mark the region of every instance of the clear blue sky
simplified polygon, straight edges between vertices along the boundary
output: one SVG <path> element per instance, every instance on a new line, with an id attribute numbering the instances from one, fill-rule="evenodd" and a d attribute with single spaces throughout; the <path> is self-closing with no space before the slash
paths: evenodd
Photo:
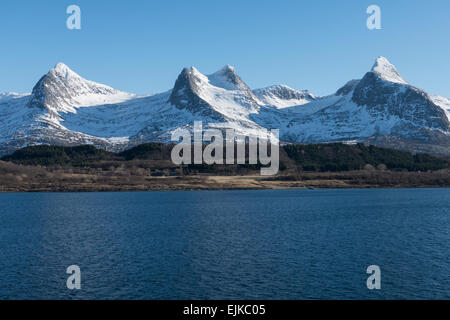
<path id="1" fill-rule="evenodd" d="M 450 97 L 450 0 L 370 0 L 329 0 L 301 1 L 229 0 L 225 1 L 207 0 L 154 1 L 150 0 L 107 1 L 101 0 L 27 0 L 2 0 L 0 4 L 0 34 L 1 48 L 0 71 L 0 91 L 30 92 L 37 80 L 58 62 L 63 62 L 85 78 L 110 85 L 119 89 L 140 94 L 161 92 L 171 88 L 182 67 L 195 66 L 205 74 L 212 73 L 226 64 L 233 65 L 244 80 L 253 88 L 282 83 L 298 89 L 309 89 L 317 95 L 331 94 L 348 80 L 360 77 L 369 70 L 377 56 L 384 55 L 396 66 L 407 81 L 432 93 Z M 66 29 L 66 7 L 72 4 L 80 5 L 82 12 L 82 31 L 73 31 Z M 366 8 L 372 4 L 380 5 L 382 12 L 382 30 L 370 31 L 366 28 Z"/>

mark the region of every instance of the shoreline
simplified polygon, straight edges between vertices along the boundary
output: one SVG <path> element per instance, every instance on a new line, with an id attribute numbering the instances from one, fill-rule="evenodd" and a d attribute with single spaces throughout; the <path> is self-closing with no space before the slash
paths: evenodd
<path id="1" fill-rule="evenodd" d="M 104 151 L 91 146 L 65 147 L 40 145 L 24 148 L 0 160 L 0 192 L 89 192 L 158 191 L 245 190 L 324 189 L 387 188 L 435 188 L 450 187 L 450 159 L 438 158 L 426 154 L 414 155 L 409 153 L 359 144 L 355 145 L 333 144 L 309 145 L 290 145 L 280 148 L 278 174 L 271 176 L 261 176 L 261 164 L 249 165 L 227 164 L 175 165 L 171 159 L 172 147 L 164 144 L 150 143 L 143 144 L 119 154 Z"/>
<path id="2" fill-rule="evenodd" d="M 251 176 L 198 176 L 176 177 L 160 177 L 148 179 L 145 183 L 130 183 L 104 184 L 72 182 L 61 183 L 61 181 L 53 182 L 47 181 L 6 186 L 0 184 L 0 193 L 68 193 L 75 192 L 79 193 L 102 192 L 154 192 L 187 191 L 238 191 L 261 190 L 326 190 L 335 189 L 337 190 L 348 189 L 441 189 L 450 188 L 447 184 L 441 185 L 422 183 L 393 183 L 380 184 L 370 180 L 369 183 L 359 183 L 346 179 L 341 179 L 331 176 L 327 179 L 323 177 L 304 180 L 283 180 L 283 176 L 276 179 L 270 179 L 259 176 Z"/>

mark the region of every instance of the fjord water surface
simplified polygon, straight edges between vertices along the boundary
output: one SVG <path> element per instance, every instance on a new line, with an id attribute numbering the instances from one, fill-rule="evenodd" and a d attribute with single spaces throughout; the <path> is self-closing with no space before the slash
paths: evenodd
<path id="1" fill-rule="evenodd" d="M 109 193 L 48 193 L 0 194 L 0 299 L 423 299 L 450 299 L 450 189 L 376 189 L 369 190 L 209 191 L 191 192 Z M 77 264 L 81 269 L 81 290 L 69 290 L 66 286 L 66 267 Z M 366 268 L 377 264 L 381 269 L 381 290 L 368 290 Z"/>

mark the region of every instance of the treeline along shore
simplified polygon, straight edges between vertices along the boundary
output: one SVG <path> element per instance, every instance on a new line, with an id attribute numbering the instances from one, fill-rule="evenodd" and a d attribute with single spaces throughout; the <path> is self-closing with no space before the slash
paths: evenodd
<path id="1" fill-rule="evenodd" d="M 175 165 L 171 159 L 171 152 L 174 145 L 155 143 L 146 143 L 119 153 L 108 152 L 88 145 L 73 147 L 65 147 L 45 145 L 26 147 L 0 159 L 0 192 L 95 191 L 206 190 L 243 189 L 359 188 L 450 187 L 450 159 L 424 154 L 416 154 L 361 144 L 350 145 L 337 143 L 323 144 L 292 144 L 281 146 L 279 150 L 279 172 L 273 176 L 264 176 L 260 174 L 261 164 L 226 164 L 221 165 L 189 164 Z"/>

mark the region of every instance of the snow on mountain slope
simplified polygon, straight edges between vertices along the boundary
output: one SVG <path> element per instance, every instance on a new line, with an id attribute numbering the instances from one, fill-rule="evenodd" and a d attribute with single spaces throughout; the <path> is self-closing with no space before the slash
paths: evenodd
<path id="1" fill-rule="evenodd" d="M 352 100 L 360 106 L 365 106 L 371 115 L 376 117 L 385 116 L 397 116 L 406 124 L 419 128 L 428 128 L 434 130 L 448 131 L 449 125 L 449 121 L 442 109 L 433 102 L 427 93 L 420 89 L 410 85 L 404 82 L 393 65 L 388 62 L 386 58 L 378 58 L 377 61 L 383 61 L 383 70 L 389 70 L 389 74 L 378 72 L 375 67 L 363 77 L 357 84 L 354 89 Z"/>
<path id="2" fill-rule="evenodd" d="M 188 118 L 205 122 L 207 127 L 224 129 L 229 128 L 235 129 L 237 133 L 246 135 L 259 136 L 264 128 L 250 119 L 249 115 L 258 113 L 260 109 L 260 103 L 258 99 L 249 88 L 236 73 L 234 68 L 230 66 L 225 67 L 209 76 L 204 75 L 194 68 L 185 68 L 181 73 L 176 81 L 168 101 L 172 105 L 178 109 L 189 112 L 192 116 Z M 190 124 L 186 127 L 190 129 Z M 188 124 L 185 120 L 184 125 Z"/>
<path id="3" fill-rule="evenodd" d="M 422 90 L 408 84 L 400 75 L 395 67 L 385 57 L 379 57 L 370 71 L 361 79 L 350 81 L 332 95 L 317 98 L 306 90 L 300 91 L 281 85 L 252 91 L 231 66 L 227 66 L 210 75 L 205 75 L 193 67 L 183 69 L 175 82 L 173 89 L 163 93 L 146 96 L 138 96 L 84 79 L 61 63 L 39 80 L 31 94 L 0 94 L 0 156 L 28 145 L 39 144 L 74 145 L 89 144 L 112 151 L 118 151 L 142 143 L 152 141 L 169 142 L 172 132 L 178 128 L 193 130 L 194 121 L 202 121 L 204 129 L 215 128 L 223 130 L 233 128 L 238 134 L 263 137 L 266 129 L 280 129 L 280 140 L 288 142 L 316 143 L 336 141 L 356 141 L 387 145 L 413 151 L 425 151 L 450 154 L 449 100 L 436 96 L 431 96 Z"/>
<path id="4" fill-rule="evenodd" d="M 233 120 L 238 120 L 247 121 L 248 114 L 257 112 L 259 107 L 257 99 L 248 87 L 235 72 L 234 68 L 227 66 L 217 72 L 209 76 L 204 75 L 193 67 L 189 69 L 184 69 L 178 78 L 169 100 L 174 105 L 181 109 L 187 109 L 195 113 L 202 115 L 216 116 L 220 119 L 229 118 L 230 114 Z"/>
<path id="5" fill-rule="evenodd" d="M 7 92 L 5 93 L 0 93 L 0 102 L 4 102 L 25 97 L 31 95 L 29 94 L 20 94 L 12 92 Z"/>
<path id="6" fill-rule="evenodd" d="M 118 140 L 113 138 L 101 136 L 97 137 L 88 135 L 82 132 L 73 132 L 61 125 L 63 115 L 69 113 L 76 113 L 76 109 L 80 107 L 122 101 L 136 96 L 134 95 L 119 91 L 107 86 L 95 83 L 82 78 L 63 64 L 59 63 L 43 77 L 39 81 L 35 86 L 31 95 L 4 94 L 0 100 L 0 140 L 2 144 L 0 148 L 0 154 L 4 154 L 16 149 L 32 144 L 57 144 L 64 145 L 87 144 L 95 144 L 102 147 L 109 147 L 113 149 Z"/>
<path id="7" fill-rule="evenodd" d="M 81 107 L 115 103 L 121 102 L 135 97 L 135 95 L 123 92 L 112 88 L 108 86 L 89 81 L 84 79 L 74 72 L 63 63 L 58 63 L 52 70 L 40 79 L 33 90 L 30 104 L 36 106 L 47 109 L 51 114 L 55 115 L 61 112 L 66 113 L 68 112 L 75 113 L 77 108 Z"/>
<path id="8" fill-rule="evenodd" d="M 34 89 L 27 104 L 30 110 L 34 110 L 33 116 L 29 120 L 29 126 L 34 128 L 32 143 L 77 144 L 95 144 L 110 150 L 120 150 L 127 146 L 150 141 L 170 141 L 171 132 L 181 127 L 192 130 L 194 121 L 204 121 L 204 128 L 235 128 L 238 133 L 248 135 L 260 135 L 263 128 L 248 119 L 249 114 L 258 110 L 258 105 L 252 92 L 231 67 L 227 66 L 210 76 L 205 76 L 194 68 L 184 69 L 176 81 L 174 89 L 165 93 L 141 97 L 116 90 L 107 86 L 83 79 L 64 65 L 59 64 L 41 79 Z"/>
<path id="9" fill-rule="evenodd" d="M 170 132 L 179 127 L 193 124 L 194 120 L 200 119 L 187 110 L 180 110 L 168 102 L 171 92 L 169 92 L 141 98 L 137 98 L 129 100 L 116 104 L 98 106 L 87 108 L 78 109 L 76 114 L 70 114 L 64 115 L 63 125 L 68 129 L 75 132 L 82 132 L 91 136 L 116 138 L 131 144 L 134 140 L 139 141 L 162 141 L 166 142 L 170 140 Z M 214 121 L 212 118 L 202 117 L 208 121 Z"/>
<path id="10" fill-rule="evenodd" d="M 384 57 L 381 56 L 377 58 L 375 63 L 371 71 L 377 74 L 380 78 L 389 82 L 403 84 L 407 84 L 407 83 L 400 75 L 395 67 Z"/>
<path id="11" fill-rule="evenodd" d="M 18 136 L 26 132 L 26 124 L 33 114 L 33 110 L 25 107 L 28 103 L 30 99 L 30 95 L 22 95 L 9 93 L 7 94 L 0 95 L 0 129 L 0 143 L 8 143 L 10 138 L 14 136 Z"/>
<path id="12" fill-rule="evenodd" d="M 252 92 L 245 82 L 238 76 L 234 67 L 229 65 L 227 65 L 218 71 L 208 76 L 207 77 L 209 83 L 213 86 L 221 88 L 228 90 L 240 90 L 250 92 Z"/>
<path id="13" fill-rule="evenodd" d="M 262 110 L 268 113 L 264 118 L 261 114 L 253 118 L 256 122 L 261 123 L 266 119 L 271 119 L 264 126 L 281 127 L 281 140 L 292 142 L 314 143 L 323 142 L 352 140 L 365 141 L 375 136 L 393 136 L 403 139 L 427 141 L 431 144 L 436 135 L 441 139 L 445 139 L 449 132 L 449 122 L 445 113 L 430 98 L 424 91 L 409 85 L 403 80 L 394 66 L 388 62 L 386 58 L 379 57 L 373 68 L 360 80 L 352 80 L 342 87 L 333 95 L 317 99 L 309 103 L 284 109 L 281 111 L 289 112 L 289 116 L 270 117 L 271 110 Z"/>
<path id="14" fill-rule="evenodd" d="M 253 92 L 265 106 L 273 106 L 279 109 L 295 106 L 302 105 L 310 102 L 316 100 L 316 97 L 307 90 L 295 90 L 285 85 L 275 85 L 269 87 L 253 90 Z"/>
<path id="15" fill-rule="evenodd" d="M 430 95 L 430 97 L 435 104 L 442 108 L 446 113 L 449 120 L 450 122 L 450 100 L 446 98 L 440 96 L 434 95 Z"/>

